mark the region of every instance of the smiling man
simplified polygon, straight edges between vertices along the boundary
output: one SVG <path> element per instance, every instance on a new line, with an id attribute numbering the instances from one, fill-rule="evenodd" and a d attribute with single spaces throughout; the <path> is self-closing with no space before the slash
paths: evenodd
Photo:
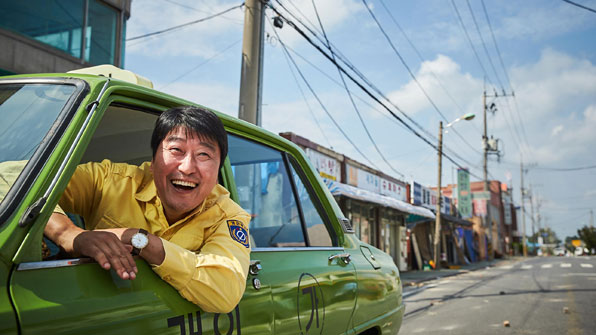
<path id="1" fill-rule="evenodd" d="M 71 255 L 92 257 L 106 270 L 112 269 L 123 279 L 135 279 L 138 273 L 132 254 L 137 254 L 148 262 L 159 276 L 175 288 L 185 298 L 208 312 L 228 313 L 237 305 L 243 295 L 250 259 L 248 232 L 250 216 L 231 199 L 227 190 L 218 184 L 218 173 L 227 154 L 227 135 L 221 121 L 214 113 L 200 108 L 187 106 L 173 108 L 161 114 L 156 122 L 151 141 L 153 160 L 137 166 L 107 161 L 80 165 L 76 170 L 59 203 L 64 211 L 82 215 L 86 229 L 78 228 L 58 207 L 46 226 L 44 234 Z"/>

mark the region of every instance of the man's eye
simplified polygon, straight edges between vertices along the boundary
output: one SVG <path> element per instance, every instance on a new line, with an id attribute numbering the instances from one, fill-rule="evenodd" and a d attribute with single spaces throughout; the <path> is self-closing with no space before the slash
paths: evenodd
<path id="1" fill-rule="evenodd" d="M 169 148 L 170 151 L 174 153 L 180 153 L 183 151 L 180 148 L 176 147 L 173 147 Z"/>

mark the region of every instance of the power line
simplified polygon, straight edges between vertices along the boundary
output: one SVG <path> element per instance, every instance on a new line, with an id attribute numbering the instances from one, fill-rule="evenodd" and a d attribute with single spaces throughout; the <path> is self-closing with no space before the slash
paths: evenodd
<path id="1" fill-rule="evenodd" d="M 401 114 L 427 136 L 435 141 L 439 141 L 433 133 L 429 132 L 407 114 L 392 101 L 389 99 L 348 60 L 336 47 L 335 54 L 345 65 L 385 101 L 396 109 Z M 314 47 L 329 60 L 333 63 L 335 61 L 316 44 L 299 28 L 292 22 L 288 20 L 275 8 L 273 6 L 269 5 L 275 12 L 287 22 Z M 361 89 L 370 97 L 371 97 L 393 116 L 396 116 L 390 109 L 373 95 L 359 82 L 346 71 L 342 67 L 342 71 Z M 278 0 L 277 0 L 278 4 L 290 15 L 316 38 L 320 43 L 325 44 L 321 39 L 310 27 L 305 24 L 291 12 Z M 444 146 L 444 153 L 449 152 L 460 160 L 471 166 L 477 166 L 472 164 L 445 145 Z M 413 130 L 411 127 L 400 118 L 395 118 L 409 130 Z M 415 135 L 421 135 L 416 132 L 414 131 Z M 453 163 L 461 167 L 461 166 L 453 161 Z M 444 157 L 448 157 L 446 153 Z"/>
<path id="2" fill-rule="evenodd" d="M 596 13 L 596 10 L 582 5 L 574 2 L 573 1 L 565 0 L 561 0 L 570 4 L 586 10 Z"/>
<path id="3" fill-rule="evenodd" d="M 219 56 L 234 46 L 238 44 L 241 40 L 237 40 L 219 52 L 200 63 L 189 70 L 188 70 L 163 86 L 158 89 L 162 90 L 166 88 L 166 87 L 188 75 L 197 69 L 201 67 L 209 62 L 213 59 Z"/>
<path id="4" fill-rule="evenodd" d="M 402 35 L 406 40 L 413 50 L 418 57 L 421 62 L 426 61 L 417 48 L 397 21 L 394 16 L 389 10 L 385 4 L 383 0 L 379 0 L 381 4 L 393 22 L 400 31 Z M 457 102 L 453 96 L 450 93 L 436 74 L 431 68 L 429 71 L 434 78 L 445 93 L 459 110 L 463 114 L 465 113 L 463 109 Z M 475 129 L 480 133 L 475 127 Z"/>
<path id="5" fill-rule="evenodd" d="M 480 38 L 483 48 L 487 56 L 487 58 L 496 77 L 497 81 L 501 87 L 502 91 L 505 96 L 505 90 L 503 85 L 497 72 L 489 52 L 486 46 L 486 44 L 483 37 L 471 6 L 469 0 L 466 0 L 467 5 L 474 23 L 476 29 Z"/>
<path id="6" fill-rule="evenodd" d="M 235 9 L 240 8 L 245 5 L 243 2 L 242 4 L 229 8 L 223 11 L 203 18 L 172 27 L 154 32 L 145 34 L 127 39 L 126 38 L 126 42 L 140 39 L 165 33 L 191 25 L 198 23 L 203 22 L 216 17 L 222 15 Z"/>
<path id="7" fill-rule="evenodd" d="M 282 52 L 294 79 L 295 82 L 307 107 L 308 110 L 320 131 L 322 135 L 325 139 L 330 148 L 333 149 L 333 147 L 329 139 L 326 135 L 316 117 L 313 110 L 312 109 L 300 84 L 293 69 L 288 56 L 285 52 Z"/>
<path id="8" fill-rule="evenodd" d="M 562 172 L 575 171 L 585 170 L 596 169 L 596 165 L 593 165 L 589 166 L 577 167 L 563 168 L 543 167 L 535 167 L 531 169 L 554 171 Z"/>
<path id="9" fill-rule="evenodd" d="M 484 74 L 485 78 L 488 78 L 488 74 L 473 44 L 462 18 L 456 4 L 455 4 L 454 0 L 451 0 L 452 6 L 455 11 L 461 27 L 478 62 Z"/>
<path id="10" fill-rule="evenodd" d="M 399 175 L 403 178 L 405 178 L 404 174 L 395 169 L 388 161 L 382 153 L 374 139 L 372 137 L 368 128 L 365 123 L 359 110 L 355 103 L 346 83 L 343 75 L 340 69 L 337 68 L 339 75 L 346 92 L 353 107 L 369 139 L 380 156 L 390 169 Z M 314 0 L 312 0 L 313 7 L 322 32 L 325 39 L 327 48 L 331 53 L 333 60 L 336 61 L 334 52 L 333 52 L 323 25 L 320 18 L 316 5 Z"/>
<path id="11" fill-rule="evenodd" d="M 497 43 L 491 23 L 489 17 L 484 1 L 485 0 L 481 0 L 482 5 L 483 9 L 492 38 L 495 48 L 497 52 L 497 55 L 504 73 L 510 89 L 513 90 L 510 79 L 508 75 L 508 73 L 503 61 L 500 50 Z"/>
<path id="12" fill-rule="evenodd" d="M 380 105 L 392 115 L 397 120 L 401 123 L 411 132 L 433 148 L 435 150 L 439 150 L 436 146 L 414 129 L 394 112 L 377 97 L 373 94 L 341 66 L 317 44 L 301 29 L 293 22 L 286 17 L 276 8 L 270 4 L 267 4 L 271 9 L 310 44 L 326 58 L 340 68 L 341 71 L 355 84 L 362 90 L 372 99 Z M 419 127 L 420 126 L 389 100 L 371 83 L 367 82 L 371 87 L 376 92 L 392 105 L 400 112 Z M 460 165 L 451 157 L 445 153 L 442 154 L 454 164 L 463 169 L 463 167 Z M 470 174 L 477 178 L 481 178 L 471 173 Z M 349 64 L 345 64 L 352 69 Z M 358 74 L 357 70 L 353 70 Z"/>
<path id="13" fill-rule="evenodd" d="M 314 90 L 310 84 L 306 79 L 304 75 L 297 65 L 295 61 L 286 48 L 284 42 L 280 38 L 275 28 L 274 31 L 277 37 L 284 50 L 284 51 L 291 61 L 302 79 L 317 101 L 336 127 L 348 141 L 365 160 L 374 167 L 378 170 L 380 170 L 356 145 L 349 137 L 333 117 L 327 109 Z"/>
<path id="14" fill-rule="evenodd" d="M 419 88 L 423 93 L 426 98 L 433 107 L 437 113 L 441 116 L 446 123 L 450 122 L 440 110 L 422 86 L 405 61 L 385 31 L 367 3 L 366 0 L 361 0 L 366 8 L 393 50 L 400 60 L 402 64 L 407 70 L 410 75 Z M 479 152 L 468 142 L 453 128 L 453 132 L 457 134 L 462 140 L 465 143 L 474 151 Z"/>

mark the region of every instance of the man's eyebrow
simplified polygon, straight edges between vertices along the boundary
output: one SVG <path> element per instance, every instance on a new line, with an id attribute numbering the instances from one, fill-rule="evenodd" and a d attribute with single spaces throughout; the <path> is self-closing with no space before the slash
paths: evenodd
<path id="1" fill-rule="evenodd" d="M 179 135 L 168 135 L 164 140 L 164 141 L 171 142 L 185 141 L 187 139 L 186 138 L 178 136 Z M 202 145 L 214 151 L 216 150 L 217 146 L 209 141 L 210 140 L 203 140 L 205 139 L 201 140 L 200 145 Z"/>

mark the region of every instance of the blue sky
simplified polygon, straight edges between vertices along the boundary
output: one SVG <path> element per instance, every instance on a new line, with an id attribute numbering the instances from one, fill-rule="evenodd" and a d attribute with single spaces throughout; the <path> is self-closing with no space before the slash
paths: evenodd
<path id="1" fill-rule="evenodd" d="M 497 91 L 515 92 L 515 97 L 488 98 L 498 109 L 487 117 L 488 133 L 498 140 L 503 155 L 498 163 L 494 156 L 489 159 L 489 176 L 513 186 L 514 201 L 519 204 L 520 158 L 530 168 L 523 178 L 526 188 L 532 186 L 535 213 L 539 209 L 541 225 L 552 227 L 562 239 L 590 221 L 589 209 L 596 209 L 596 169 L 561 171 L 551 169 L 596 166 L 596 14 L 559 0 L 529 0 L 525 1 L 483 0 L 493 31 L 489 28 L 481 0 L 437 0 L 413 1 L 365 0 L 415 78 L 411 76 L 371 16 L 362 0 L 316 0 L 317 9 L 329 41 L 395 105 L 433 136 L 437 136 L 439 121 L 448 122 L 469 111 L 478 114 L 473 121 L 454 123 L 453 130 L 444 135 L 444 142 L 459 165 L 470 168 L 474 175 L 482 177 L 482 94 L 485 87 L 490 95 Z M 408 182 L 415 181 L 428 186 L 436 185 L 437 155 L 433 148 L 408 131 L 348 79 L 348 87 L 373 139 L 390 165 L 375 150 L 342 84 L 336 68 L 288 25 L 275 31 L 267 22 L 263 80 L 263 127 L 273 132 L 291 131 Z M 125 67 L 151 79 L 157 89 L 191 100 L 237 117 L 240 77 L 241 46 L 244 12 L 242 7 L 210 20 L 149 38 L 127 42 Z M 134 0 L 127 26 L 128 39 L 202 18 L 238 5 L 241 1 Z M 271 4 L 291 18 L 281 5 L 322 37 L 311 0 L 271 0 Z M 293 58 L 327 110 L 368 159 L 364 158 L 339 131 L 295 70 L 288 65 L 282 44 L 287 45 Z M 443 159 L 443 184 L 453 183 L 455 166 Z M 595 0 L 576 0 L 583 5 L 596 9 Z M 273 19 L 274 13 L 269 9 L 266 16 Z M 532 230 L 527 216 L 527 232 Z M 466 30 L 461 28 L 458 11 Z M 495 49 L 493 34 L 500 52 Z"/>

